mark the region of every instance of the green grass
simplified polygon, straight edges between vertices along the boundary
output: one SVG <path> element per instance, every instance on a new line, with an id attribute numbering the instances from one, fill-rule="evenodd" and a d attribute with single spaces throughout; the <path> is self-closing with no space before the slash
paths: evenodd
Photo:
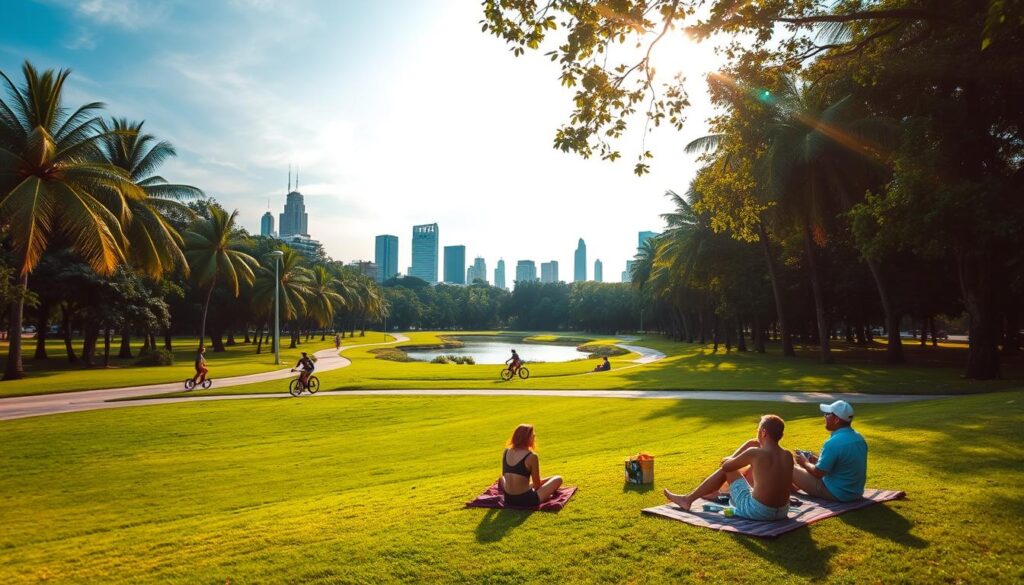
<path id="1" fill-rule="evenodd" d="M 19 381 L 0 382 L 0 397 L 5 397 L 164 383 L 183 380 L 193 375 L 196 343 L 195 338 L 174 338 L 175 365 L 162 367 L 141 367 L 135 365 L 141 340 L 133 345 L 134 359 L 118 359 L 113 357 L 119 348 L 119 342 L 112 345 L 111 367 L 83 368 L 81 364 L 69 364 L 62 340 L 48 340 L 47 349 L 50 359 L 43 361 L 33 360 L 35 341 L 26 339 L 24 365 L 26 377 Z M 214 352 L 210 346 L 206 354 L 210 375 L 214 379 L 276 370 L 295 364 L 302 351 L 312 352 L 334 346 L 332 337 L 320 343 L 318 336 L 294 349 L 289 349 L 287 339 L 282 342 L 281 353 L 282 365 L 275 365 L 271 346 L 264 343 L 262 354 L 256 354 L 256 344 L 239 344 L 227 346 L 225 352 Z M 0 360 L 7 361 L 7 346 L 5 342 L 0 347 Z M 80 343 L 76 341 L 75 352 L 80 353 Z M 102 364 L 102 354 L 95 361 Z"/>
<path id="2" fill-rule="evenodd" d="M 499 377 L 500 365 L 444 365 L 421 362 L 403 363 L 375 358 L 372 347 L 354 348 L 342 354 L 353 362 L 349 368 L 319 374 L 322 390 L 411 388 L 424 389 L 477 388 L 494 389 L 607 389 L 652 390 L 676 389 L 697 390 L 810 391 L 926 394 L 977 393 L 1024 387 L 1024 359 L 1005 359 L 1003 380 L 978 382 L 961 378 L 967 347 L 954 344 L 922 348 L 910 343 L 906 348 L 909 364 L 896 366 L 884 364 L 884 344 L 876 344 L 868 348 L 858 348 L 839 343 L 835 351 L 837 364 L 821 365 L 813 348 L 801 347 L 797 358 L 782 358 L 778 347 L 770 346 L 769 353 L 712 351 L 712 346 L 673 342 L 658 336 L 646 336 L 642 340 L 629 343 L 659 350 L 668 355 L 666 359 L 646 365 L 633 364 L 636 353 L 611 358 L 612 371 L 596 373 L 590 371 L 599 360 L 528 364 L 531 379 L 502 382 Z M 204 394 L 226 394 L 282 392 L 280 382 L 204 391 Z M 439 336 L 451 333 L 415 332 L 407 334 L 411 340 L 396 347 L 441 343 Z M 615 343 L 615 337 L 578 338 L 601 344 Z M 382 341 L 380 334 L 368 334 L 367 340 Z M 556 341 L 557 335 L 542 339 Z"/>
<path id="3" fill-rule="evenodd" d="M 327 397 L 173 404 L 42 417 L 0 423 L 4 439 L 0 469 L 0 582 L 209 583 L 292 582 L 299 583 L 457 582 L 770 583 L 1009 583 L 1024 580 L 1024 547 L 1020 538 L 1024 399 L 1016 392 L 893 405 L 858 405 L 857 427 L 870 443 L 869 486 L 906 490 L 909 498 L 825 521 L 770 541 L 714 532 L 640 514 L 641 508 L 661 503 L 660 488 L 689 489 L 739 443 L 751 437 L 758 415 L 773 410 L 787 419 L 785 447 L 818 449 L 826 434 L 814 405 L 725 402 L 512 397 Z M 465 509 L 461 506 L 497 477 L 502 444 L 517 423 L 537 424 L 543 473 L 560 475 L 581 490 L 559 514 Z M 621 460 L 641 449 L 656 455 L 656 488 L 647 491 L 624 488 Z"/>

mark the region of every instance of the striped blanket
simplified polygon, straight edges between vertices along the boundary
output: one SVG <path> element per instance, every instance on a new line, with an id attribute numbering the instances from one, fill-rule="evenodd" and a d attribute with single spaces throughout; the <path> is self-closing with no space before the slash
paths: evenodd
<path id="1" fill-rule="evenodd" d="M 866 489 L 862 499 L 852 502 L 832 502 L 801 494 L 797 497 L 803 502 L 800 506 L 791 506 L 787 519 L 776 521 L 757 521 L 736 517 L 726 517 L 719 513 L 702 511 L 702 505 L 709 502 L 699 499 L 693 504 L 691 513 L 684 511 L 674 504 L 668 504 L 644 509 L 642 513 L 660 516 L 694 525 L 711 529 L 760 537 L 772 538 L 812 523 L 878 503 L 905 498 L 905 492 L 873 489 Z"/>

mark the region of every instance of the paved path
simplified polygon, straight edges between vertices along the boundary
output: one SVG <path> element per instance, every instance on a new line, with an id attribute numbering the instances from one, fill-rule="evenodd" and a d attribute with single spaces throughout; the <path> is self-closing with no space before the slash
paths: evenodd
<path id="1" fill-rule="evenodd" d="M 0 420 L 6 420 L 66 412 L 72 412 L 134 404 L 134 402 L 110 402 L 115 400 L 180 392 L 184 389 L 181 381 L 162 384 L 28 396 L 0 399 Z M 222 388 L 290 378 L 296 375 L 289 368 L 253 374 L 226 378 L 214 378 L 215 388 Z M 325 372 L 349 366 L 351 361 L 339 355 L 336 350 L 326 349 L 314 353 L 317 372 Z M 342 347 L 341 352 L 359 347 L 386 345 L 408 341 L 408 337 L 393 333 L 394 341 L 346 346 Z M 197 396 L 180 398 L 174 401 L 216 398 Z M 140 401 L 147 404 L 152 401 Z"/>

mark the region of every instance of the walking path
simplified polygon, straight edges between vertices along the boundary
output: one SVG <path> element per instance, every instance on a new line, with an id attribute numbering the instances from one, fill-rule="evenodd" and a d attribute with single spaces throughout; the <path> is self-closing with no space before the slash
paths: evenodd
<path id="1" fill-rule="evenodd" d="M 6 420 L 67 412 L 73 412 L 133 404 L 133 402 L 111 402 L 116 400 L 180 392 L 184 390 L 182 381 L 162 384 L 28 396 L 0 399 L 0 420 Z M 229 387 L 290 378 L 296 375 L 289 368 L 227 378 L 214 378 L 214 383 L 217 388 Z M 314 353 L 317 372 L 325 372 L 349 366 L 351 361 L 341 356 L 337 350 L 326 349 Z M 408 341 L 408 337 L 393 333 L 394 341 L 343 346 L 341 352 L 360 347 L 387 345 Z M 202 397 L 196 396 L 177 399 L 162 399 L 166 401 L 186 401 L 190 400 L 229 397 Z"/>

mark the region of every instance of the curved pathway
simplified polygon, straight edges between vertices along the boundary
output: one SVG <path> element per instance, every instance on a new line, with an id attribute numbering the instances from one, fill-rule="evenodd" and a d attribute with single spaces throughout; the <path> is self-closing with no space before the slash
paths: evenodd
<path id="1" fill-rule="evenodd" d="M 0 420 L 6 420 L 67 412 L 73 412 L 133 404 L 133 402 L 110 402 L 123 399 L 179 392 L 183 391 L 182 381 L 161 384 L 127 387 L 113 389 L 91 390 L 17 397 L 0 399 Z M 229 387 L 290 378 L 296 375 L 289 368 L 227 378 L 213 378 L 217 388 Z M 326 349 L 314 353 L 317 372 L 325 372 L 349 366 L 351 361 L 341 356 L 337 350 Z M 398 334 L 391 334 L 395 341 L 342 346 L 341 352 L 360 347 L 387 345 L 408 341 L 408 337 Z M 190 400 L 231 397 L 209 397 L 197 396 L 162 400 L 186 401 Z"/>

